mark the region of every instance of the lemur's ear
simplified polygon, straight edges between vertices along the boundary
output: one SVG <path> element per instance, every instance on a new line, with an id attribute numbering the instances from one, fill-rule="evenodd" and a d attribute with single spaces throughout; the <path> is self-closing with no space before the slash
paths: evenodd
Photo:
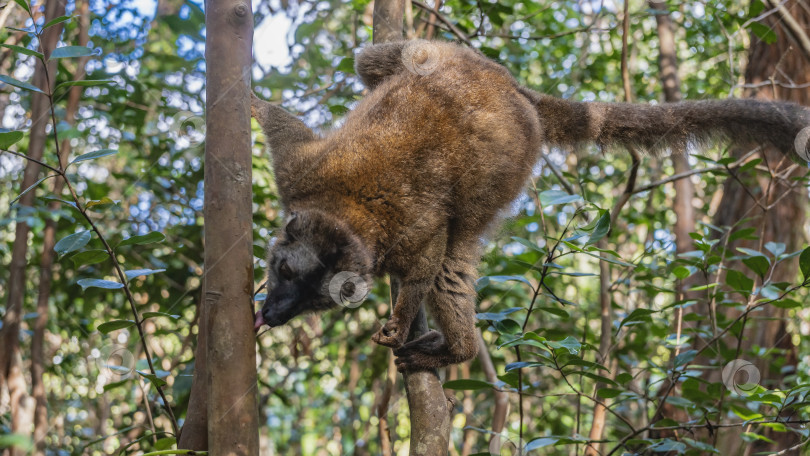
<path id="1" fill-rule="evenodd" d="M 295 236 L 300 229 L 301 220 L 296 212 L 291 212 L 290 218 L 288 220 L 285 227 L 285 233 L 289 236 Z"/>

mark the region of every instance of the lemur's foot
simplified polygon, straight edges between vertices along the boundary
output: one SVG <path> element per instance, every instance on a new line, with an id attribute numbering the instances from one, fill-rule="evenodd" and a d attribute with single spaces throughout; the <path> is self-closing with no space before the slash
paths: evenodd
<path id="1" fill-rule="evenodd" d="M 396 357 L 395 361 L 398 371 L 402 372 L 409 371 L 427 370 L 443 366 L 449 364 L 443 351 L 446 347 L 443 335 L 439 332 L 435 331 L 431 331 L 414 340 L 406 343 L 393 351 Z"/>
<path id="2" fill-rule="evenodd" d="M 402 325 L 398 319 L 393 317 L 387 321 L 379 331 L 372 336 L 372 339 L 375 343 L 392 348 L 397 348 L 402 347 L 408 335 L 409 328 Z"/>

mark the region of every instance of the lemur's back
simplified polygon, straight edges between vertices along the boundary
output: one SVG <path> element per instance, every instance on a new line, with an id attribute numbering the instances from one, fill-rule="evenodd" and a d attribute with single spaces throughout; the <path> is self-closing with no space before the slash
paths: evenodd
<path id="1" fill-rule="evenodd" d="M 431 205 L 443 205 L 449 219 L 463 219 L 467 229 L 480 231 L 500 209 L 514 199 L 522 188 L 535 162 L 540 141 L 540 127 L 536 111 L 527 99 L 520 94 L 518 84 L 505 69 L 471 50 L 448 44 L 430 43 L 421 47 L 415 42 L 416 51 L 425 50 L 424 61 L 408 63 L 407 47 L 391 68 L 376 67 L 377 72 L 391 71 L 384 79 L 376 82 L 365 80 L 373 89 L 347 117 L 344 125 L 326 138 L 329 143 L 340 144 L 341 152 L 336 154 L 332 165 L 343 163 L 348 174 L 357 173 L 358 195 L 369 191 L 367 177 L 384 176 L 382 185 L 405 196 L 430 199 Z M 413 216 L 424 217 L 424 210 Z"/>

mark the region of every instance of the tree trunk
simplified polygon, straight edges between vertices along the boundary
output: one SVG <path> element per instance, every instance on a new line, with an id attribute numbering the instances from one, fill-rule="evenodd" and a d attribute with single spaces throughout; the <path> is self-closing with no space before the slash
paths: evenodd
<path id="1" fill-rule="evenodd" d="M 791 177 L 803 174 L 800 169 L 784 179 L 772 179 L 754 171 L 739 174 L 737 179 L 729 178 L 724 185 L 723 196 L 713 222 L 718 226 L 729 226 L 745 218 L 751 218 L 744 226 L 755 227 L 760 240 L 735 242 L 729 245 L 730 252 L 741 246 L 759 250 L 768 242 L 785 243 L 787 253 L 800 249 L 804 240 L 803 232 L 799 227 L 805 226 L 806 190 L 802 185 L 797 189 L 789 189 Z M 763 23 L 773 29 L 778 38 L 773 44 L 768 44 L 753 36 L 745 78 L 748 87 L 745 96 L 762 100 L 787 100 L 810 106 L 810 89 L 790 87 L 810 83 L 810 61 L 797 44 L 807 40 L 807 36 L 795 36 L 796 31 L 786 25 L 794 21 L 800 24 L 803 30 L 810 28 L 810 12 L 796 1 L 792 0 L 784 4 L 785 10 L 764 19 Z M 786 375 L 778 370 L 769 370 L 775 356 L 784 359 L 783 368 L 797 365 L 796 349 L 787 331 L 787 310 L 766 305 L 756 318 L 747 320 L 740 346 L 740 357 L 745 358 L 752 346 L 769 350 L 769 355 L 748 359 L 758 368 L 761 375 L 760 384 L 768 388 L 779 388 L 784 386 L 782 379 Z M 765 435 L 776 442 L 772 444 L 759 440 L 747 446 L 745 454 L 784 450 L 798 443 L 795 434 L 770 432 Z M 717 447 L 722 454 L 740 454 L 742 442 L 738 430 L 723 430 L 719 435 Z M 796 282 L 798 264 L 795 258 L 779 265 L 773 273 L 772 282 Z M 762 152 L 763 164 L 777 173 L 791 165 L 778 150 L 767 149 Z M 741 186 L 746 186 L 766 207 L 783 198 L 769 210 L 763 211 Z M 766 8 L 775 8 L 779 2 L 766 2 Z M 741 149 L 733 152 L 739 156 L 748 151 Z M 735 349 L 737 341 L 732 340 L 730 346 Z M 783 17 L 782 13 L 789 13 L 791 17 Z"/>
<path id="2" fill-rule="evenodd" d="M 19 341 L 24 295 L 26 284 L 26 268 L 30 228 L 25 222 L 19 221 L 16 225 L 8 283 L 8 300 L 0 336 L 3 348 L 0 352 L 0 388 L 6 387 L 9 393 L 11 410 L 11 431 L 26 435 L 30 434 L 33 417 L 34 404 L 28 393 L 22 368 Z M 51 121 L 48 97 L 40 93 L 31 93 L 32 125 L 29 134 L 29 147 L 25 154 L 39 161 L 43 156 L 46 139 L 46 125 Z M 56 70 L 56 62 L 49 63 L 47 71 L 38 59 L 35 68 L 33 84 L 49 94 L 53 89 Z M 47 58 L 56 46 L 62 30 L 62 23 L 48 29 L 42 34 L 41 48 Z M 30 160 L 25 165 L 21 191 L 30 187 L 38 180 L 41 166 Z M 65 0 L 49 0 L 45 6 L 45 22 L 65 14 Z M 18 203 L 20 208 L 33 206 L 36 191 L 30 191 L 21 197 Z M 12 449 L 11 454 L 24 454 L 21 450 Z"/>
<path id="3" fill-rule="evenodd" d="M 445 394 L 437 370 L 403 374 L 409 407 L 411 425 L 410 456 L 439 456 L 448 452 L 450 441 L 452 403 Z M 373 38 L 374 44 L 402 40 L 403 38 L 403 24 L 404 0 L 376 0 L 374 4 Z M 408 341 L 412 340 L 429 331 L 426 314 L 423 305 L 417 315 L 410 330 Z M 392 303 L 396 302 L 398 291 L 397 278 L 391 278 L 391 291 Z"/>
<path id="4" fill-rule="evenodd" d="M 45 369 L 44 338 L 48 319 L 49 303 L 53 274 L 55 236 L 57 225 L 57 221 L 49 218 L 46 222 L 43 237 L 42 254 L 40 260 L 40 276 L 37 299 L 37 317 L 35 321 L 31 345 L 31 374 L 32 394 L 36 402 L 34 417 L 34 456 L 45 456 L 45 439 L 48 430 L 47 407 L 47 397 L 43 377 Z M 84 0 L 77 7 L 76 12 L 79 16 L 78 45 L 86 46 L 89 40 L 88 30 L 90 21 L 88 0 Z M 65 121 L 71 126 L 75 124 L 75 116 L 77 112 L 82 91 L 82 87 L 72 87 L 69 92 L 65 115 Z M 84 80 L 86 65 L 90 57 L 80 57 L 77 62 L 77 68 L 72 80 Z M 71 150 L 71 141 L 65 138 L 60 145 L 61 163 L 66 163 Z M 54 179 L 53 194 L 58 196 L 63 192 L 64 179 Z M 56 211 L 62 203 L 54 201 L 49 204 L 50 211 Z"/>
<path id="5" fill-rule="evenodd" d="M 250 3 L 242 0 L 208 0 L 206 4 L 206 95 L 205 196 L 204 217 L 206 221 L 204 238 L 205 246 L 204 312 L 207 341 L 206 375 L 208 392 L 208 439 L 209 453 L 215 455 L 259 455 L 255 335 L 253 331 L 252 200 L 252 149 L 250 125 L 250 70 L 252 63 L 253 16 Z"/>

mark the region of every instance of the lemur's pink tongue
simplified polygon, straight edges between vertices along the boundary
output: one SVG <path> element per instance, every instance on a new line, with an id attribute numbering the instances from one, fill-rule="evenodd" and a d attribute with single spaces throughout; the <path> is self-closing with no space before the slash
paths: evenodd
<path id="1" fill-rule="evenodd" d="M 265 323 L 262 313 L 260 308 L 260 310 L 256 312 L 255 316 L 254 327 L 254 332 L 258 332 L 262 325 L 266 324 Z"/>

